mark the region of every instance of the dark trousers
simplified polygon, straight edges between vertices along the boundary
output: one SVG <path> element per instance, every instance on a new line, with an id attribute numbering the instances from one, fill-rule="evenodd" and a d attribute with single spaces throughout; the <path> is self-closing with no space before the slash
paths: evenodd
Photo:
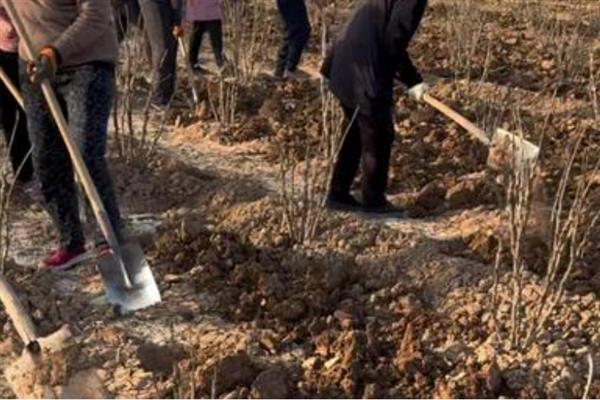
<path id="1" fill-rule="evenodd" d="M 114 66 L 102 63 L 94 63 L 59 71 L 53 86 L 70 126 L 70 133 L 77 144 L 99 193 L 115 231 L 119 232 L 121 222 L 115 194 L 105 158 L 108 123 L 115 90 L 115 81 Z M 26 79 L 25 66 L 22 65 L 21 72 L 30 136 L 33 146 L 33 159 L 47 208 L 58 229 L 62 248 L 72 250 L 82 247 L 85 243 L 83 229 L 79 216 L 79 207 L 73 169 L 66 147 L 50 113 L 40 89 L 28 83 Z"/>
<path id="2" fill-rule="evenodd" d="M 15 173 L 20 172 L 16 179 L 21 182 L 26 183 L 32 180 L 34 171 L 33 164 L 29 155 L 31 146 L 27 130 L 27 121 L 25 115 L 9 90 L 0 81 L 0 127 L 3 130 L 7 146 L 9 146 L 9 154 L 12 167 Z M 18 89 L 19 86 L 19 68 L 18 57 L 16 53 L 9 53 L 0 51 L 0 66 L 5 72 Z"/>
<path id="3" fill-rule="evenodd" d="M 163 106 L 169 104 L 174 94 L 176 79 L 176 73 L 177 51 L 178 43 L 172 32 L 175 25 L 176 17 L 175 12 L 169 2 L 163 2 L 151 0 L 141 0 L 140 5 L 143 18 L 146 35 L 151 47 L 153 71 L 153 102 Z"/>
<path id="4" fill-rule="evenodd" d="M 209 32 L 211 44 L 215 58 L 216 63 L 220 68 L 224 62 L 223 54 L 222 21 L 220 20 L 212 20 L 210 21 L 194 21 L 193 28 L 190 40 L 189 63 L 193 66 L 196 64 L 202 43 L 203 37 L 205 32 Z"/>
<path id="5" fill-rule="evenodd" d="M 303 52 L 308 42 L 311 30 L 305 0 L 277 0 L 277 5 L 284 23 L 284 39 L 279 52 L 276 70 L 277 75 L 282 75 L 284 71 L 295 71 L 300 61 Z"/>
<path id="6" fill-rule="evenodd" d="M 355 113 L 353 108 L 343 107 L 346 118 L 347 128 L 347 133 L 343 142 L 335 164 L 331 183 L 330 194 L 335 197 L 348 195 L 360 164 L 362 171 L 362 187 L 363 201 L 365 205 L 375 206 L 383 204 L 387 187 L 391 148 L 394 136 L 394 131 L 391 106 L 384 106 L 373 107 L 370 114 Z"/>

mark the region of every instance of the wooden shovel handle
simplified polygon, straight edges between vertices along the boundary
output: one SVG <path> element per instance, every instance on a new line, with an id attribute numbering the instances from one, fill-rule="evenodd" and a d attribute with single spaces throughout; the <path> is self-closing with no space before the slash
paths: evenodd
<path id="1" fill-rule="evenodd" d="M 13 289 L 4 276 L 0 274 L 0 300 L 4 306 L 8 315 L 12 321 L 19 336 L 25 345 L 29 347 L 33 343 L 37 342 L 37 336 L 34 324 Z"/>
<path id="2" fill-rule="evenodd" d="M 5 70 L 0 67 L 0 79 L 4 84 L 8 90 L 12 95 L 21 108 L 24 110 L 24 102 L 23 98 L 21 94 L 10 78 L 6 73 Z"/>
<path id="3" fill-rule="evenodd" d="M 120 255 L 119 243 L 102 201 L 91 177 L 77 145 L 71 136 L 69 131 L 69 127 L 51 84 L 47 80 L 41 83 L 42 90 L 56 124 L 61 134 L 62 138 L 71 160 L 77 176 L 87 196 L 99 226 L 108 244 L 118 260 L 119 268 L 123 276 L 125 284 L 128 288 L 132 287 L 130 280 Z M 28 59 L 32 61 L 36 59 L 32 43 L 25 27 L 14 6 L 13 0 L 4 0 L 4 6 L 15 28 L 22 43 Z"/>
<path id="4" fill-rule="evenodd" d="M 445 104 L 428 94 L 424 94 L 423 101 L 451 119 L 470 133 L 478 140 L 488 146 L 491 144 L 491 140 L 482 129 Z"/>
<path id="5" fill-rule="evenodd" d="M 192 65 L 186 61 L 186 68 L 188 76 L 189 84 L 191 87 L 194 104 L 197 107 L 199 104 L 199 96 L 196 88 L 193 70 L 192 69 Z M 185 60 L 189 60 L 188 54 L 189 54 L 183 38 L 179 37 L 178 40 L 179 45 L 183 53 Z"/>

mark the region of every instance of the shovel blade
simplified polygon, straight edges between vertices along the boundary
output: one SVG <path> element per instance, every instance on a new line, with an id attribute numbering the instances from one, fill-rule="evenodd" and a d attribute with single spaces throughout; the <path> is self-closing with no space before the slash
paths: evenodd
<path id="1" fill-rule="evenodd" d="M 131 284 L 131 288 L 127 285 L 121 270 L 119 258 L 112 253 L 108 253 L 98 259 L 98 266 L 105 288 L 108 302 L 113 305 L 117 306 L 122 313 L 131 312 L 151 306 L 161 301 L 161 296 L 157 285 L 149 265 L 139 244 L 135 243 L 124 243 L 120 249 L 121 253 L 120 255 Z"/>

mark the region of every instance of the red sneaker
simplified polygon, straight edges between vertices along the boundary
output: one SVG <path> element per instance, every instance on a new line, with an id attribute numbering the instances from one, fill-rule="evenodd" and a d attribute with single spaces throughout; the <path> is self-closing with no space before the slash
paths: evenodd
<path id="1" fill-rule="evenodd" d="M 89 256 L 83 246 L 79 249 L 74 250 L 58 249 L 51 252 L 48 257 L 42 260 L 42 266 L 58 271 L 64 271 L 73 268 L 89 258 Z"/>

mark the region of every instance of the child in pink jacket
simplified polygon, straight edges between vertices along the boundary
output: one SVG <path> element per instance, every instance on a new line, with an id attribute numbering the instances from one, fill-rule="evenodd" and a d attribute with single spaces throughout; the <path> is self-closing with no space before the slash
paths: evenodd
<path id="1" fill-rule="evenodd" d="M 201 47 L 203 37 L 205 32 L 208 31 L 217 66 L 221 69 L 224 65 L 222 30 L 222 17 L 221 0 L 187 0 L 186 6 L 186 20 L 191 22 L 193 26 L 190 42 L 189 62 L 195 70 L 201 70 L 198 60 L 199 51 Z"/>

